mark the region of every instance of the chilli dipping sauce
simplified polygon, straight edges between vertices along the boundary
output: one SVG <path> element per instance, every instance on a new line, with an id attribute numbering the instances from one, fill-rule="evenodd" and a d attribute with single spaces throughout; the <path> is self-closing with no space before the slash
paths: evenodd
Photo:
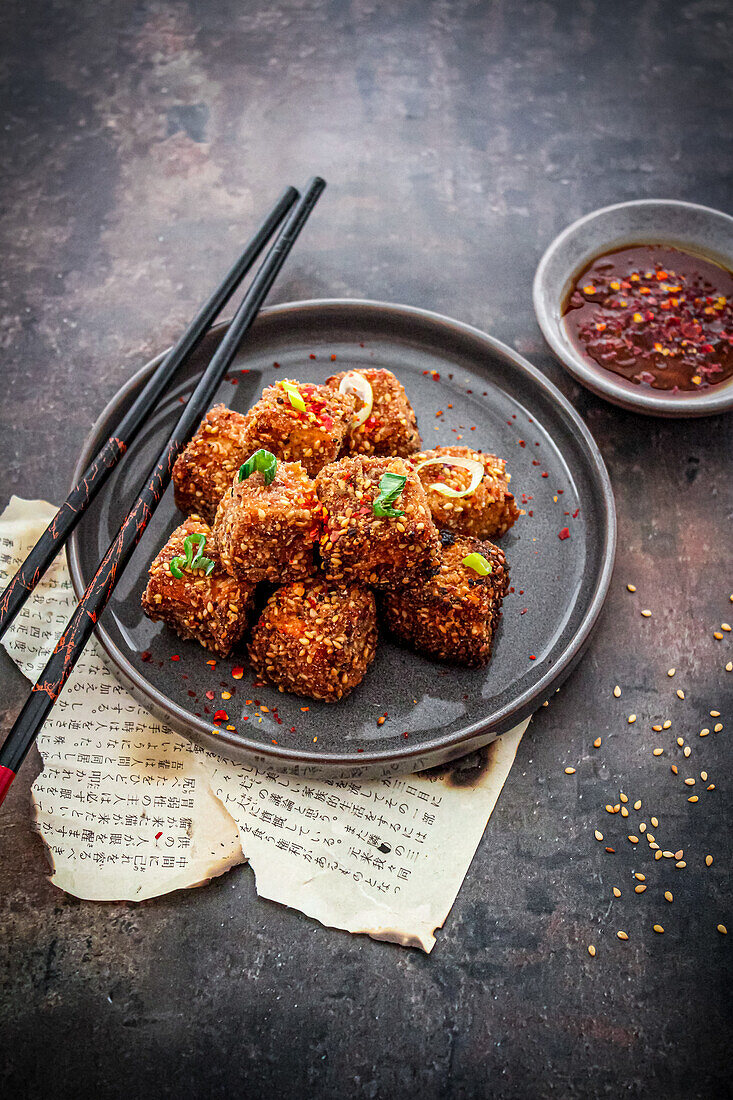
<path id="1" fill-rule="evenodd" d="M 584 357 L 635 384 L 666 391 L 690 391 L 715 386 L 733 375 L 733 273 L 712 261 L 670 246 L 637 244 L 606 253 L 593 260 L 578 277 L 563 306 L 564 323 L 573 342 Z"/>

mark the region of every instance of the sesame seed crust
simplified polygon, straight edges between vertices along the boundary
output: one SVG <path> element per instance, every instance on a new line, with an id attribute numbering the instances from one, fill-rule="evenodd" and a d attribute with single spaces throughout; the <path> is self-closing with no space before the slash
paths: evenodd
<path id="1" fill-rule="evenodd" d="M 501 605 L 509 585 L 509 575 L 504 552 L 489 542 L 443 530 L 441 537 L 443 546 L 439 571 L 427 580 L 384 594 L 380 602 L 384 623 L 394 635 L 411 647 L 434 658 L 471 667 L 481 667 L 489 661 L 494 634 L 501 617 Z M 491 565 L 491 573 L 481 577 L 461 562 L 469 553 L 480 553 Z"/>
<path id="2" fill-rule="evenodd" d="M 249 453 L 244 430 L 245 417 L 221 404 L 217 404 L 206 415 L 194 436 L 175 462 L 172 475 L 176 505 L 185 514 L 201 515 L 209 524 L 213 522 L 219 500 L 230 486 L 234 475 Z"/>
<path id="3" fill-rule="evenodd" d="M 244 633 L 253 604 L 254 586 L 229 576 L 223 568 L 209 525 L 197 516 L 190 516 L 172 534 L 150 566 L 148 583 L 142 598 L 142 606 L 146 615 L 154 621 L 162 621 L 184 639 L 192 639 L 214 652 L 226 657 Z M 182 578 L 175 578 L 170 571 L 171 558 L 185 554 L 184 539 L 193 533 L 204 533 L 207 539 L 203 553 L 216 563 L 214 571 L 207 577 L 203 570 L 184 569 Z"/>
<path id="4" fill-rule="evenodd" d="M 429 488 L 432 484 L 442 483 L 460 492 L 469 486 L 472 474 L 462 467 L 432 465 L 421 470 L 418 475 L 425 489 L 433 518 L 438 527 L 483 539 L 502 536 L 512 527 L 520 514 L 513 495 L 509 490 L 510 475 L 506 472 L 506 461 L 491 454 L 485 454 L 463 446 L 441 446 L 414 455 L 411 460 L 414 466 L 428 460 L 449 456 L 469 458 L 480 462 L 484 468 L 484 476 L 474 492 L 469 497 L 451 498 Z"/>
<path id="5" fill-rule="evenodd" d="M 352 373 L 364 376 L 371 385 L 373 396 L 372 412 L 364 424 L 348 428 L 344 442 L 342 454 L 371 454 L 391 456 L 407 456 L 418 450 L 421 442 L 415 413 L 408 399 L 404 388 L 394 374 L 386 369 L 368 368 L 340 372 L 328 378 L 326 384 L 337 390 L 345 374 Z M 356 396 L 356 413 L 363 407 L 363 402 Z"/>
<path id="6" fill-rule="evenodd" d="M 259 676 L 276 684 L 280 690 L 324 701 L 335 701 L 344 697 L 363 680 L 369 665 L 375 656 L 377 639 L 376 608 L 374 595 L 366 589 L 355 585 L 338 588 L 321 579 L 311 579 L 280 587 L 270 598 L 252 633 L 249 649 L 250 662 Z"/>
<path id="7" fill-rule="evenodd" d="M 260 399 L 245 416 L 245 428 L 251 452 L 261 447 L 267 449 L 282 461 L 300 461 L 309 475 L 314 478 L 323 467 L 337 458 L 355 408 L 355 398 L 350 394 L 340 394 L 328 386 L 283 379 L 297 387 L 306 407 L 306 413 L 294 409 L 285 390 L 278 384 L 266 387 Z"/>
<path id="8" fill-rule="evenodd" d="M 346 581 L 381 588 L 403 585 L 431 572 L 437 567 L 440 544 L 438 532 L 431 517 L 426 496 L 419 479 L 402 458 L 357 455 L 345 458 L 324 468 L 316 480 L 318 496 L 323 508 L 323 533 L 320 540 L 320 550 L 324 568 L 329 579 L 338 582 Z M 403 491 L 393 505 L 405 514 L 395 518 L 374 516 L 373 508 L 382 475 L 389 472 L 406 477 Z"/>
<path id="9" fill-rule="evenodd" d="M 220 502 L 214 526 L 214 537 L 224 566 L 232 576 L 254 583 L 265 580 L 277 583 L 302 579 L 315 573 L 314 546 L 320 532 L 317 511 L 319 507 L 314 483 L 308 476 L 300 462 L 278 462 L 274 480 L 267 486 L 263 474 L 257 470 L 240 483 L 237 475 Z"/>

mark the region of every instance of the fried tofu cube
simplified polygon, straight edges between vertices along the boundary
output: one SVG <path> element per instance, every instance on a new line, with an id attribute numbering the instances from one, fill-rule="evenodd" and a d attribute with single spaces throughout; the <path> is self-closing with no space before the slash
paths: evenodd
<path id="1" fill-rule="evenodd" d="M 175 461 L 172 477 L 177 507 L 186 514 L 198 514 L 212 524 L 220 498 L 231 485 L 233 477 L 250 452 L 244 432 L 245 417 L 219 403 L 209 411 L 191 440 Z"/>
<path id="2" fill-rule="evenodd" d="M 370 454 L 394 456 L 407 456 L 418 450 L 421 442 L 415 414 L 402 385 L 391 371 L 385 369 L 367 368 L 337 373 L 327 379 L 327 384 L 337 391 L 344 380 L 347 387 L 352 380 L 358 384 L 359 378 L 365 379 L 371 389 L 372 397 L 371 411 L 362 424 L 357 422 L 366 402 L 356 393 L 356 416 L 347 433 L 343 450 L 344 454 Z"/>
<path id="3" fill-rule="evenodd" d="M 381 602 L 383 621 L 392 634 L 412 648 L 433 658 L 471 667 L 481 667 L 489 662 L 494 635 L 500 619 L 502 603 L 508 588 L 509 576 L 503 551 L 489 542 L 443 530 L 441 534 L 442 550 L 439 571 L 429 579 L 403 588 L 385 593 Z M 489 563 L 490 573 L 481 575 L 462 561 L 472 554 L 480 555 Z"/>
<path id="4" fill-rule="evenodd" d="M 314 483 L 308 476 L 300 462 L 277 462 L 274 479 L 267 485 L 263 473 L 256 469 L 241 482 L 236 475 L 232 485 L 220 502 L 214 526 L 214 536 L 224 567 L 235 577 L 253 583 L 265 580 L 279 584 L 304 578 L 315 572 L 314 547 L 320 532 L 319 517 L 320 511 Z"/>
<path id="5" fill-rule="evenodd" d="M 350 394 L 341 394 L 326 386 L 283 379 L 265 389 L 261 398 L 246 414 L 245 427 L 251 451 L 260 448 L 268 450 L 282 461 L 300 461 L 309 475 L 314 478 L 320 469 L 337 458 L 355 409 L 355 398 Z"/>
<path id="6" fill-rule="evenodd" d="M 162 621 L 184 639 L 192 639 L 213 652 L 226 657 L 243 635 L 253 606 L 254 585 L 229 576 L 222 566 L 209 526 L 197 516 L 191 516 L 175 530 L 151 564 L 148 583 L 142 598 L 142 606 L 146 615 L 154 621 Z M 204 568 L 193 569 L 185 566 L 186 552 L 185 541 L 188 535 L 204 534 L 206 540 L 200 552 L 214 564 L 213 571 L 207 576 Z M 173 564 L 183 575 L 177 578 L 171 571 L 172 559 L 182 559 Z M 194 562 L 199 547 L 194 545 Z"/>
<path id="7" fill-rule="evenodd" d="M 315 482 L 323 511 L 323 533 L 320 539 L 320 550 L 326 575 L 334 582 L 348 581 L 379 588 L 407 584 L 437 567 L 440 544 L 438 532 L 431 518 L 426 495 L 421 483 L 404 459 L 357 455 L 342 459 L 321 471 Z M 398 515 L 379 516 L 376 502 L 380 492 L 380 482 L 386 473 L 404 477 L 404 486 L 391 505 Z"/>
<path id="8" fill-rule="evenodd" d="M 249 649 L 250 663 L 260 677 L 277 685 L 279 689 L 315 699 L 333 701 L 343 698 L 362 681 L 375 654 L 377 639 L 376 607 L 373 593 L 357 584 L 336 588 L 321 578 L 282 586 L 270 598 L 252 633 Z"/>
<path id="9" fill-rule="evenodd" d="M 463 446 L 440 446 L 413 456 L 411 461 L 416 470 L 423 462 L 431 462 L 417 472 L 425 489 L 433 518 L 438 527 L 482 539 L 502 536 L 511 528 L 521 513 L 509 488 L 510 477 L 504 460 Z M 447 495 L 435 486 L 445 487 L 460 492 L 468 488 L 472 479 L 471 470 L 448 463 L 453 456 L 481 463 L 484 469 L 483 477 L 473 492 L 468 496 L 458 497 Z"/>

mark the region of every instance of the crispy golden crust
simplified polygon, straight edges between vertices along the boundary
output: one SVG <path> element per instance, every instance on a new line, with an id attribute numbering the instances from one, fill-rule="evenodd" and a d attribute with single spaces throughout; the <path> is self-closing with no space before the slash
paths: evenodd
<path id="1" fill-rule="evenodd" d="M 175 462 L 172 477 L 177 507 L 184 513 L 202 515 L 209 523 L 213 521 L 219 501 L 231 484 L 233 477 L 249 453 L 244 432 L 245 417 L 219 403 L 209 411 L 192 439 Z"/>
<path id="2" fill-rule="evenodd" d="M 345 434 L 354 412 L 355 400 L 352 395 L 341 395 L 327 386 L 284 379 L 296 386 L 306 406 L 306 413 L 300 412 L 291 405 L 288 395 L 279 384 L 266 387 L 261 398 L 246 414 L 245 427 L 251 451 L 263 447 L 283 461 L 301 461 L 309 476 L 313 477 L 339 454 Z"/>
<path id="3" fill-rule="evenodd" d="M 240 483 L 236 474 L 233 484 L 220 501 L 214 526 L 214 535 L 223 565 L 231 575 L 254 583 L 265 580 L 278 583 L 301 579 L 315 573 L 314 546 L 320 532 L 317 513 L 318 503 L 314 482 L 307 475 L 300 462 L 278 462 L 275 477 L 270 485 L 266 485 L 263 474 L 257 470 Z"/>
<path id="4" fill-rule="evenodd" d="M 431 517 L 425 493 L 419 480 L 402 458 L 352 456 L 326 467 L 316 479 L 318 495 L 323 508 L 324 531 L 320 540 L 320 549 L 326 574 L 333 581 L 347 581 L 380 588 L 406 584 L 436 568 L 440 546 L 439 536 Z M 406 476 L 405 488 L 393 505 L 404 514 L 397 518 L 377 517 L 373 511 L 373 503 L 379 492 L 379 480 L 386 471 Z"/>
<path id="5" fill-rule="evenodd" d="M 493 637 L 501 615 L 501 606 L 508 587 L 509 576 L 503 551 L 489 542 L 444 531 L 441 535 L 443 547 L 439 572 L 423 583 L 386 593 L 380 602 L 384 623 L 393 634 L 413 648 L 434 658 L 472 667 L 484 666 L 490 658 Z M 461 564 L 467 554 L 480 553 L 491 563 L 492 571 L 488 576 L 480 576 L 472 569 Z"/>
<path id="6" fill-rule="evenodd" d="M 375 601 L 372 592 L 358 586 L 335 588 L 319 578 L 281 587 L 270 598 L 253 631 L 249 649 L 250 662 L 258 675 L 276 684 L 280 690 L 327 701 L 340 700 L 362 681 L 376 651 L 377 634 Z"/>
<path id="7" fill-rule="evenodd" d="M 407 456 L 418 450 L 421 442 L 415 414 L 403 387 L 393 373 L 385 369 L 369 368 L 353 371 L 367 378 L 372 388 L 373 405 L 370 417 L 361 425 L 349 428 L 344 441 L 343 454 L 371 454 L 393 456 Z M 340 372 L 327 379 L 327 385 L 337 390 L 346 372 Z M 363 407 L 362 399 L 356 396 L 357 412 Z"/>
<path id="8" fill-rule="evenodd" d="M 223 656 L 227 655 L 244 633 L 253 602 L 254 585 L 236 580 L 224 571 L 209 526 L 197 516 L 191 516 L 177 528 L 151 564 L 148 583 L 142 598 L 143 611 L 153 620 L 166 622 L 181 638 L 196 640 L 206 648 Z M 202 553 L 216 563 L 213 573 L 207 577 L 202 570 L 185 569 L 182 579 L 175 578 L 170 571 L 170 559 L 185 554 L 184 543 L 186 536 L 200 531 L 208 538 Z"/>
<path id="9" fill-rule="evenodd" d="M 510 477 L 505 468 L 505 461 L 492 455 L 475 451 L 463 446 L 443 446 L 414 455 L 410 461 L 416 467 L 423 461 L 449 456 L 458 456 L 478 460 L 484 467 L 484 476 L 474 492 L 469 497 L 449 498 L 430 488 L 432 484 L 441 483 L 460 491 L 470 485 L 471 473 L 460 467 L 445 465 L 432 465 L 421 470 L 418 475 L 425 489 L 433 518 L 438 527 L 482 539 L 501 536 L 511 528 L 520 514 L 513 495 L 508 488 Z"/>

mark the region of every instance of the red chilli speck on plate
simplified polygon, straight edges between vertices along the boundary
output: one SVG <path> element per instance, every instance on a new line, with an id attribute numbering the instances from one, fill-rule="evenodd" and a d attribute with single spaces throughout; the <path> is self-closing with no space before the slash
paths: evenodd
<path id="1" fill-rule="evenodd" d="M 570 537 L 570 533 L 568 527 L 563 527 L 558 534 L 558 538 L 562 541 Z"/>

